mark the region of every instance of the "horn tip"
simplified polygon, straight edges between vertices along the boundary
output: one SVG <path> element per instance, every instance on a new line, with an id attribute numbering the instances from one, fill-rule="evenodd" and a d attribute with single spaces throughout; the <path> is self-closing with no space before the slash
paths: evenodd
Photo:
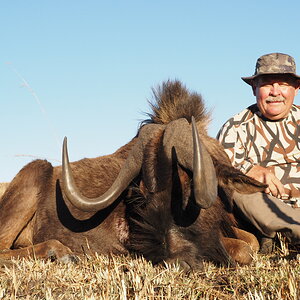
<path id="1" fill-rule="evenodd" d="M 65 136 L 63 140 L 63 148 L 66 148 L 67 146 L 67 137 Z"/>
<path id="2" fill-rule="evenodd" d="M 65 159 L 68 159 L 67 148 L 67 137 L 64 137 L 62 149 L 62 160 L 64 164 Z"/>

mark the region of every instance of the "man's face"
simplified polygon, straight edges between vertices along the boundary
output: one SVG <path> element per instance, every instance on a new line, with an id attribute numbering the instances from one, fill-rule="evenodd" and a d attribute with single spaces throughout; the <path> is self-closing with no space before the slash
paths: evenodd
<path id="1" fill-rule="evenodd" d="M 289 76 L 285 75 L 260 75 L 255 81 L 252 86 L 254 95 L 256 96 L 257 104 L 262 114 L 267 118 L 271 120 L 278 120 L 286 117 L 288 114 L 294 101 L 294 97 L 295 97 L 299 89 L 299 83 L 293 78 Z"/>

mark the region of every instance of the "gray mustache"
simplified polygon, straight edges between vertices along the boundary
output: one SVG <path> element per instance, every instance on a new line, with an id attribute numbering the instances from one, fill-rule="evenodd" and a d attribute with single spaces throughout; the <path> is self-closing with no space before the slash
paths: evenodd
<path id="1" fill-rule="evenodd" d="M 282 96 L 278 96 L 274 97 L 270 96 L 267 98 L 266 97 L 266 101 L 271 102 L 276 102 L 281 101 L 281 102 L 285 101 L 285 98 Z"/>

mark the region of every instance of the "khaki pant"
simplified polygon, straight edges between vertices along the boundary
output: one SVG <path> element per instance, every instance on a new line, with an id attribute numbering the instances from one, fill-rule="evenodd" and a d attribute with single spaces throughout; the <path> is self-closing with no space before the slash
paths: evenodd
<path id="1" fill-rule="evenodd" d="M 292 238 L 299 242 L 300 242 L 300 208 L 294 208 L 284 203 L 279 199 L 264 193 L 242 194 L 234 192 L 233 198 L 236 205 L 241 210 L 245 217 L 249 221 L 265 236 L 273 238 L 277 232 L 290 232 Z"/>

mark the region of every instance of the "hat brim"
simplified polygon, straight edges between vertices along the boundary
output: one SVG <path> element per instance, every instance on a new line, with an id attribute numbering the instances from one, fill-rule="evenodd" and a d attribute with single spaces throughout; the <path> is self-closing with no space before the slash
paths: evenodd
<path id="1" fill-rule="evenodd" d="M 258 77 L 264 75 L 290 75 L 290 76 L 295 78 L 296 79 L 300 80 L 300 76 L 297 75 L 293 73 L 262 73 L 264 74 L 259 74 L 248 77 L 241 77 L 242 80 L 248 84 L 252 86 L 253 84 L 253 80 Z"/>

